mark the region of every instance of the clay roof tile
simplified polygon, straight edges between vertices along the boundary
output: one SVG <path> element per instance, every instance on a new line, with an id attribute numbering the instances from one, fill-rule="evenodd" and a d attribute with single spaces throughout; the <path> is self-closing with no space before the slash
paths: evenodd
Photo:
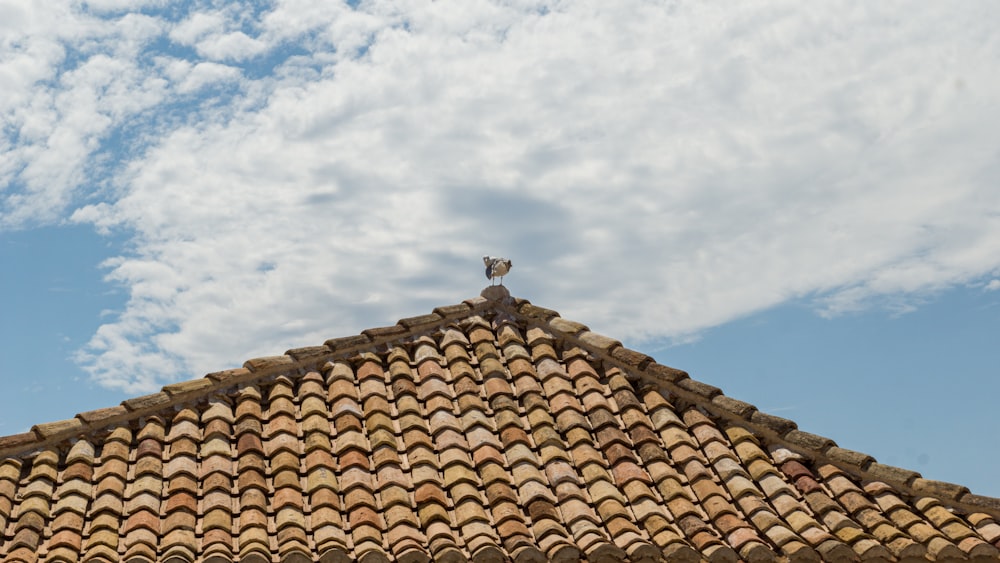
<path id="1" fill-rule="evenodd" d="M 1000 501 L 970 493 L 965 487 L 924 479 L 914 472 L 881 464 L 744 402 L 547 309 L 511 297 L 497 285 L 480 297 L 350 336 L 247 361 L 242 367 L 171 385 L 158 392 L 0 440 L 0 557 L 27 557 L 156 560 L 350 561 L 508 560 L 521 562 L 566 559 L 646 561 L 665 556 L 674 561 L 733 562 L 901 559 L 1000 561 Z"/>

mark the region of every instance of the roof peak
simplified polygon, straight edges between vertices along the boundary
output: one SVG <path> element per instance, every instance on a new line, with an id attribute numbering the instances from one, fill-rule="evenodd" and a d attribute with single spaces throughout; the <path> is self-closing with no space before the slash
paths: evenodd
<path id="1" fill-rule="evenodd" d="M 508 289 L 502 285 L 492 285 L 484 288 L 481 293 L 480 296 L 490 302 L 506 306 L 510 306 L 514 305 L 514 298 L 512 298 Z"/>

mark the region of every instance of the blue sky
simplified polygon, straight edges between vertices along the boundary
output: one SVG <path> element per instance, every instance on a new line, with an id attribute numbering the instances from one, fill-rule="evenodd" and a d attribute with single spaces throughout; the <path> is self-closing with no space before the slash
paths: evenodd
<path id="1" fill-rule="evenodd" d="M 475 295 L 483 286 L 480 255 L 510 255 L 516 267 L 507 281 L 513 293 L 578 320 L 842 445 L 985 494 L 1000 495 L 992 468 L 1000 461 L 996 411 L 1000 286 L 1000 122 L 998 5 L 974 0 L 958 10 L 932 2 L 832 3 L 806 8 L 795 2 L 754 0 L 734 5 L 648 2 L 308 2 L 57 1 L 43 4 L 7 0 L 0 7 L 0 250 L 0 375 L 6 383 L 0 434 L 9 434 L 261 356 L 378 326 Z"/>

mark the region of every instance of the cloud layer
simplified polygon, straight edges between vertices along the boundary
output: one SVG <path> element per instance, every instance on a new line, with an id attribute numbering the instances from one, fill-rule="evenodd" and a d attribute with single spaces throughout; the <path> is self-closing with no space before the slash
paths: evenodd
<path id="1" fill-rule="evenodd" d="M 132 234 L 132 250 L 108 264 L 109 278 L 129 290 L 127 307 L 98 331 L 78 359 L 104 385 L 136 391 L 376 325 L 475 295 L 484 284 L 478 257 L 487 253 L 512 257 L 511 292 L 634 342 L 687 335 L 790 299 L 809 298 L 826 315 L 878 305 L 906 309 L 924 294 L 958 284 L 987 284 L 1000 267 L 1000 149 L 995 141 L 1000 123 L 996 3 L 981 1 L 955 8 L 930 2 L 863 5 L 845 1 L 807 7 L 788 1 L 749 1 L 736 6 L 672 2 L 362 2 L 356 6 L 288 0 L 263 9 L 231 2 L 221 9 L 194 3 L 182 10 L 109 4 L 103 9 L 11 7 L 34 25 L 10 26 L 0 70 L 17 85 L 0 98 L 4 121 L 0 226 L 17 227 L 66 218 Z"/>

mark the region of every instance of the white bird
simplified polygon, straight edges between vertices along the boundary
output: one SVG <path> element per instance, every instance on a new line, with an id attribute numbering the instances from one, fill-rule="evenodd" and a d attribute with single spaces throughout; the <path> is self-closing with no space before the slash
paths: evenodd
<path id="1" fill-rule="evenodd" d="M 500 278 L 500 285 L 502 285 L 502 277 L 507 274 L 512 266 L 511 260 L 501 257 L 487 256 L 483 256 L 483 260 L 486 267 L 485 272 L 487 279 Z"/>

